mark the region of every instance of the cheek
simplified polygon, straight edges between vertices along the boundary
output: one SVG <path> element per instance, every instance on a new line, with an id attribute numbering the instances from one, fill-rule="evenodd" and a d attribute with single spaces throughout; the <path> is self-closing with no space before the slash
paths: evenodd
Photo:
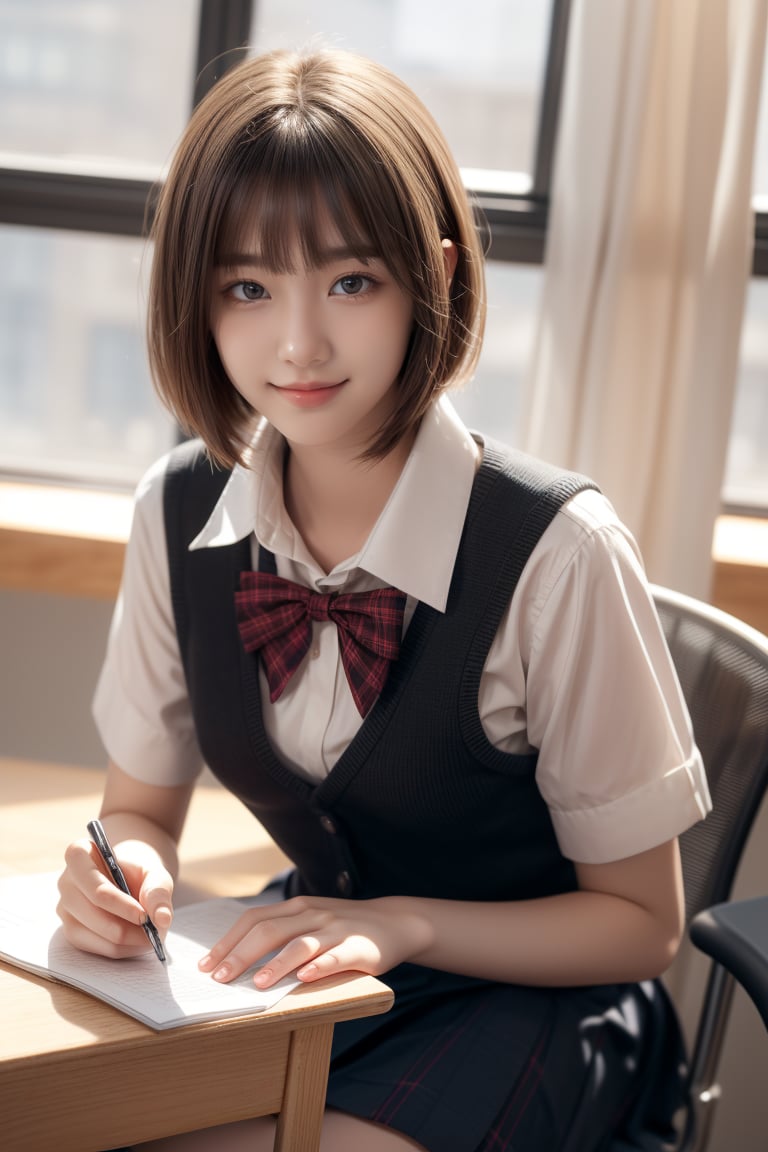
<path id="1" fill-rule="evenodd" d="M 236 322 L 236 318 L 230 317 L 219 317 L 213 319 L 210 328 L 211 335 L 217 349 L 219 357 L 227 373 L 233 378 L 237 376 L 240 368 L 248 362 L 247 350 L 249 342 L 245 337 L 244 327 Z"/>
<path id="2" fill-rule="evenodd" d="M 368 355 L 374 355 L 373 350 L 382 365 L 386 364 L 387 370 L 393 374 L 399 373 L 407 352 L 413 328 L 413 311 L 412 307 L 393 306 L 368 335 L 367 343 Z"/>

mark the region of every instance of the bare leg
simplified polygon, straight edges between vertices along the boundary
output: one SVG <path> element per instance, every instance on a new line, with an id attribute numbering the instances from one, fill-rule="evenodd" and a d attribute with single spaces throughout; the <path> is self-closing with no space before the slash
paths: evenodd
<path id="1" fill-rule="evenodd" d="M 417 1150 L 425 1152 L 422 1145 L 417 1144 L 401 1134 L 389 1128 L 360 1119 L 338 1111 L 327 1110 L 323 1125 L 321 1141 L 321 1152 L 361 1152 L 361 1148 L 368 1152 L 413 1152 Z"/>
<path id="2" fill-rule="evenodd" d="M 276 1124 L 271 1117 L 236 1122 L 226 1125 L 216 1126 L 149 1142 L 134 1146 L 136 1152 L 243 1152 L 247 1149 L 251 1152 L 272 1152 L 274 1143 Z"/>
<path id="3" fill-rule="evenodd" d="M 275 1135 L 275 1122 L 270 1118 L 243 1121 L 158 1140 L 136 1146 L 136 1152 L 272 1152 Z M 424 1152 L 421 1146 L 392 1130 L 334 1110 L 328 1110 L 325 1115 L 321 1140 L 321 1152 L 382 1152 Z"/>

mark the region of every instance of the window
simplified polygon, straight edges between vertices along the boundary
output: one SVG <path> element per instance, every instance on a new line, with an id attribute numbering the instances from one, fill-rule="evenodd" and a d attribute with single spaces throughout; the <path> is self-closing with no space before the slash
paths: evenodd
<path id="1" fill-rule="evenodd" d="M 768 279 L 768 260 L 765 255 L 766 221 L 768 217 L 768 55 L 764 70 L 756 143 L 753 178 L 758 242 L 753 269 L 755 273 L 748 287 L 741 343 L 740 364 L 724 486 L 725 504 L 736 511 L 768 513 Z"/>
<path id="2" fill-rule="evenodd" d="M 348 47 L 379 59 L 413 86 L 440 122 L 491 226 L 488 330 L 477 379 L 456 401 L 467 422 L 519 443 L 520 393 L 534 332 L 547 220 L 547 199 L 570 0 L 474 0 L 470 11 L 464 0 L 183 0 L 34 0 L 0 0 L 0 470 L 131 486 L 145 468 L 177 435 L 151 388 L 144 352 L 144 288 L 150 256 L 142 239 L 147 197 L 167 162 L 193 104 L 226 68 L 244 54 L 278 46 L 304 46 L 315 41 Z M 768 83 L 766 78 L 755 165 L 755 192 L 760 195 L 755 272 L 749 291 L 724 497 L 732 506 L 768 508 L 768 265 Z"/>
<path id="3" fill-rule="evenodd" d="M 71 476 L 75 464 L 79 480 L 132 485 L 150 461 L 167 449 L 175 440 L 175 429 L 154 395 L 144 354 L 144 322 L 141 285 L 145 275 L 143 245 L 138 239 L 0 226 L 0 459 L 7 470 L 59 477 Z"/>
<path id="4" fill-rule="evenodd" d="M 249 51 L 254 54 L 279 47 L 300 48 L 310 44 L 347 48 L 377 60 L 406 80 L 429 108 L 445 134 L 469 187 L 492 195 L 526 198 L 534 189 L 537 137 L 552 14 L 551 0 L 475 0 L 471 20 L 466 19 L 466 0 L 423 0 L 418 5 L 406 0 L 327 0 L 322 6 L 311 0 L 262 0 L 255 5 Z M 518 441 L 521 392 L 535 325 L 542 269 L 524 264 L 489 260 L 487 277 L 489 306 L 486 335 L 476 379 L 453 399 L 463 418 L 473 427 L 494 430 L 495 437 L 513 444 Z"/>
<path id="5" fill-rule="evenodd" d="M 188 117 L 192 92 L 197 4 L 181 0 L 80 0 L 64 3 L 58 0 L 1 0 L 0 5 L 0 146 L 3 152 L 87 165 L 96 171 L 99 163 L 129 168 L 132 162 L 161 169 Z"/>
<path id="6" fill-rule="evenodd" d="M 469 20 L 465 0 L 390 0 L 327 0 L 322 5 L 306 0 L 262 0 L 256 4 L 250 40 L 253 54 L 276 47 L 300 48 L 312 42 L 351 49 L 377 60 L 404 78 L 435 115 L 471 187 L 528 193 L 532 185 L 539 106 L 543 82 L 551 16 L 551 0 L 474 0 Z"/>
<path id="7" fill-rule="evenodd" d="M 192 99 L 198 8 L 188 0 L 85 0 L 64 4 L 54 0 L 0 0 L 0 168 L 4 169 L 6 197 L 0 204 L 0 469 L 132 486 L 149 462 L 173 443 L 177 433 L 153 393 L 144 356 L 143 278 L 148 257 L 140 237 L 147 190 L 158 177 L 188 117 Z M 23 226 L 27 218 L 39 225 L 62 223 L 68 203 L 76 211 L 75 230 Z"/>

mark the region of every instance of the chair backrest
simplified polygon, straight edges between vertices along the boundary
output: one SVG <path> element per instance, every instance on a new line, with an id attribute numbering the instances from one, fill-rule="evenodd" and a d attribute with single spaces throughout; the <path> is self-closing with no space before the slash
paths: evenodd
<path id="1" fill-rule="evenodd" d="M 713 812 L 680 837 L 686 893 L 687 920 L 704 908 L 728 900 L 743 849 L 768 783 L 768 638 L 733 617 L 699 601 L 654 585 L 654 599 L 691 716 L 694 733 L 704 761 L 713 801 Z"/>

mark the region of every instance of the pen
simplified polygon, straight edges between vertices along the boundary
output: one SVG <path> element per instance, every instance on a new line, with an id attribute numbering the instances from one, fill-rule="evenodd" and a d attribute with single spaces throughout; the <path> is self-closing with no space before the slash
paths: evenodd
<path id="1" fill-rule="evenodd" d="M 118 863 L 100 820 L 95 819 L 87 823 L 88 833 L 104 861 L 115 884 L 128 895 L 132 895 L 122 870 Z M 161 939 L 157 930 L 148 915 L 142 926 L 159 960 L 164 963 L 166 958 Z"/>

